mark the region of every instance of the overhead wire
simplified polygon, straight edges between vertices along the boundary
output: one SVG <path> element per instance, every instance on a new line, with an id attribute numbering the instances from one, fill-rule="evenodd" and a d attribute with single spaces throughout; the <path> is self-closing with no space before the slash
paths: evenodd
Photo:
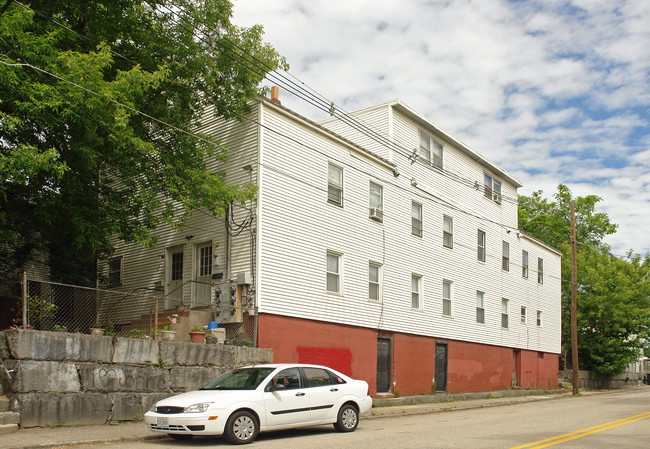
<path id="1" fill-rule="evenodd" d="M 501 223 L 491 220 L 490 220 L 485 217 L 480 216 L 473 214 L 469 212 L 456 207 L 452 207 L 454 209 L 481 220 L 487 221 L 505 228 L 511 228 L 508 226 L 506 226 Z M 281 135 L 282 135 L 286 138 L 291 139 L 301 144 L 304 144 L 288 136 L 278 132 L 270 127 L 262 124 L 258 122 L 240 114 L 236 113 L 234 114 L 245 120 L 248 120 L 253 122 L 260 126 L 262 126 L 272 132 L 276 132 Z M 157 121 L 162 124 L 168 125 L 179 131 L 192 135 L 198 138 L 203 139 L 199 136 L 176 127 L 174 125 L 168 124 L 163 121 L 161 121 L 150 115 L 142 113 L 144 115 L 152 120 Z M 97 42 L 92 40 L 92 39 L 77 32 L 56 21 L 52 20 L 52 22 L 59 26 L 60 26 L 69 31 L 78 35 L 83 38 L 95 43 Z M 47 19 L 50 19 L 41 13 L 31 8 L 21 4 L 20 2 L 15 2 L 22 6 Z M 137 62 L 118 53 L 112 51 L 112 54 L 136 64 Z M 58 78 L 66 82 L 70 82 L 69 81 L 43 70 L 36 67 L 32 66 L 34 68 L 42 71 Z M 82 86 L 71 83 L 77 87 L 85 90 L 96 95 L 100 95 Z M 237 63 L 243 64 L 242 62 L 231 56 L 227 55 L 232 60 Z M 381 137 L 387 142 L 393 145 L 392 141 L 389 140 L 381 135 L 377 134 Z M 184 26 L 176 19 L 170 19 L 180 26 Z M 170 13 L 175 14 L 176 12 L 172 10 L 165 6 L 165 7 Z M 122 106 L 132 109 L 135 112 L 140 113 L 142 112 L 138 111 L 125 105 Z M 209 44 L 204 40 L 207 38 L 199 37 L 204 43 Z M 250 66 L 242 65 L 245 68 L 251 70 Z M 263 73 L 257 72 L 258 76 L 264 76 Z M 430 198 L 426 196 L 421 195 L 417 195 L 426 198 Z M 254 59 L 258 62 L 263 63 L 256 58 Z M 449 203 L 444 202 L 445 205 L 450 206 Z M 319 151 L 314 148 L 311 148 L 313 151 Z M 192 27 L 196 30 L 199 29 L 195 26 Z M 215 103 L 219 103 L 218 101 L 213 99 Z M 110 100 L 120 104 L 122 104 L 114 100 Z M 185 27 L 186 31 L 190 31 L 190 30 Z M 187 86 L 180 86 L 189 89 Z M 170 3 L 175 5 L 173 1 L 168 3 Z M 468 184 L 472 181 L 467 180 Z M 229 41 L 226 37 L 224 39 Z M 270 68 L 268 65 L 265 67 Z M 150 68 L 146 70 L 151 70 Z M 221 103 L 222 107 L 224 105 Z M 341 160 L 337 162 L 342 162 Z M 404 155 L 406 154 L 402 152 Z"/>
<path id="2" fill-rule="evenodd" d="M 301 86 L 307 85 L 303 82 L 299 85 L 289 80 L 267 64 L 251 55 L 226 36 L 222 36 L 215 44 L 221 46 L 222 50 L 233 51 L 231 47 L 225 47 L 224 40 L 241 51 L 237 56 L 248 58 L 242 62 L 229 55 L 223 54 L 249 69 L 254 71 L 256 67 L 249 65 L 256 63 L 265 66 L 269 74 L 263 76 L 269 81 L 275 82 L 288 92 L 330 114 L 377 143 L 408 158 L 417 159 L 417 149 L 409 150 L 373 129 L 352 114 L 337 106 L 332 102 L 319 95 L 321 98 L 316 97 Z M 450 179 L 472 188 L 476 188 L 477 181 L 468 179 L 446 168 L 438 168 L 429 164 L 424 164 L 430 169 Z M 518 199 L 501 193 L 500 200 L 518 205 Z M 296 92 L 297 89 L 301 90 L 321 102 L 317 105 L 311 100 Z M 203 24 L 206 28 L 211 29 L 207 24 L 190 15 L 194 19 Z M 181 6 L 169 0 L 169 3 L 182 10 Z M 176 12 L 166 7 L 172 14 Z M 280 77 L 274 75 L 270 73 L 278 73 Z M 282 79 L 289 81 L 290 86 Z M 345 113 L 337 113 L 339 109 Z"/>

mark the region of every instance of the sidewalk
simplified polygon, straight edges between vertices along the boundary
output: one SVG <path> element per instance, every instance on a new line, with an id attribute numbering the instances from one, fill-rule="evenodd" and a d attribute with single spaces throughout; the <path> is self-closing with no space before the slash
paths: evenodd
<path id="1" fill-rule="evenodd" d="M 103 443 L 136 441 L 167 438 L 166 436 L 150 432 L 143 422 L 137 423 L 129 422 L 111 425 L 43 428 L 30 428 L 6 435 L 0 435 L 0 447 L 4 449 L 53 448 L 64 446 L 77 446 Z M 405 416 L 416 414 L 439 413 L 456 410 L 501 406 L 519 403 L 566 398 L 571 396 L 571 391 L 563 390 L 549 392 L 537 392 L 533 393 L 521 391 L 524 396 L 492 397 L 477 399 L 478 394 L 453 395 L 449 396 L 457 399 L 447 399 L 442 402 L 426 402 L 439 399 L 440 396 L 422 396 L 403 398 L 382 399 L 377 401 L 388 405 L 371 408 L 371 413 L 361 418 L 361 426 L 364 420 L 380 418 Z M 614 393 L 625 390 L 592 391 L 582 391 L 582 395 Z M 492 392 L 493 396 L 503 392 Z"/>

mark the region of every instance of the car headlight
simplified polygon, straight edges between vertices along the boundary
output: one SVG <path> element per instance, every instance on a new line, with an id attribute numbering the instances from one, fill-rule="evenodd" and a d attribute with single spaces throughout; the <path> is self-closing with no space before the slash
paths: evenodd
<path id="1" fill-rule="evenodd" d="M 206 411 L 212 403 L 213 402 L 203 402 L 205 403 L 201 403 L 193 404 L 187 407 L 182 411 L 185 413 L 201 413 Z"/>

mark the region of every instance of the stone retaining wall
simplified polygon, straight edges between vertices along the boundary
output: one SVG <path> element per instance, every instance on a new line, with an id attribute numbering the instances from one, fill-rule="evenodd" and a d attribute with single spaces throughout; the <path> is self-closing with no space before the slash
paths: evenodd
<path id="1" fill-rule="evenodd" d="M 625 372 L 616 376 L 600 376 L 596 375 L 590 371 L 583 370 L 579 370 L 579 388 L 594 389 L 600 389 L 619 388 L 627 386 L 631 386 L 640 385 L 643 380 L 643 374 L 634 372 Z M 571 384 L 573 373 L 570 369 L 565 371 L 560 371 L 560 378 L 564 383 Z"/>
<path id="2" fill-rule="evenodd" d="M 60 425 L 101 424 L 113 421 L 139 420 L 156 401 L 170 395 L 199 388 L 233 367 L 259 363 L 273 362 L 273 350 L 246 347 L 163 341 L 28 330 L 9 330 L 0 333 L 0 355 L 8 369 L 13 371 L 11 381 L 3 370 L 0 375 L 5 392 L 12 402 L 12 409 L 20 413 L 20 427 L 30 427 Z"/>

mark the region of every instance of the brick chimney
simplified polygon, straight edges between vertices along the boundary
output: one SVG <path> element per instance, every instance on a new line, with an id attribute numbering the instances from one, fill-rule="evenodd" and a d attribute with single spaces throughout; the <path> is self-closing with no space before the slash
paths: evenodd
<path id="1" fill-rule="evenodd" d="M 272 86 L 271 91 L 271 101 L 279 105 L 281 105 L 281 101 L 279 99 L 279 88 L 276 86 Z"/>

